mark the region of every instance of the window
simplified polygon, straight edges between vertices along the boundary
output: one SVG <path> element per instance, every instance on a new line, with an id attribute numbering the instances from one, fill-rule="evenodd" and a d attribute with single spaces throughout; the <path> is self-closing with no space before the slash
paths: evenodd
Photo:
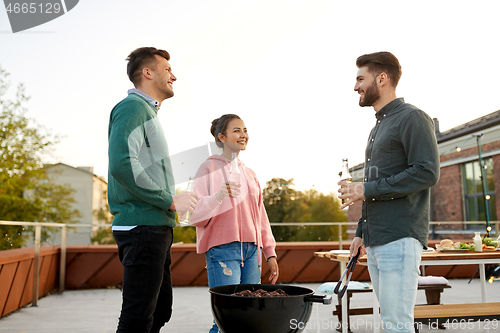
<path id="1" fill-rule="evenodd" d="M 465 205 L 466 221 L 486 221 L 485 200 L 483 193 L 483 187 L 481 179 L 481 170 L 479 161 L 475 161 L 469 163 L 463 164 L 463 177 L 465 198 L 464 199 Z M 493 162 L 492 158 L 483 159 L 486 168 L 485 172 L 486 176 L 486 194 L 490 196 L 490 200 L 487 200 L 489 209 L 489 221 L 497 221 L 495 186 L 494 185 Z"/>

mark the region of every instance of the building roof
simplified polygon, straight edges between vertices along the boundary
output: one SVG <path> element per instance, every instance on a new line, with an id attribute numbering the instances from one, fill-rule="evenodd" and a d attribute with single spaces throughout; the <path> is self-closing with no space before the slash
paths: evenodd
<path id="1" fill-rule="evenodd" d="M 435 118 L 433 119 L 435 124 L 436 132 L 436 136 L 438 144 L 444 142 L 469 134 L 471 134 L 493 126 L 500 125 L 500 110 L 496 111 L 463 124 L 455 127 L 443 132 L 439 132 L 439 121 Z"/>
<path id="2" fill-rule="evenodd" d="M 439 122 L 437 118 L 433 119 L 435 125 L 436 135 L 437 140 L 438 144 L 443 143 L 462 136 L 475 133 L 482 130 L 495 126 L 500 125 L 500 110 L 496 111 L 481 117 L 475 119 L 450 129 L 442 132 L 439 131 Z M 364 162 L 362 162 L 348 169 L 352 175 L 357 172 L 361 172 L 364 167 Z"/>
<path id="3" fill-rule="evenodd" d="M 91 174 L 93 177 L 98 179 L 102 181 L 107 184 L 106 180 L 104 178 L 93 173 L 93 167 L 75 167 L 68 165 L 64 163 L 58 162 L 60 163 L 52 164 L 46 164 L 45 163 L 44 168 L 50 168 L 56 166 L 61 166 L 72 169 L 81 171 L 87 173 Z"/>

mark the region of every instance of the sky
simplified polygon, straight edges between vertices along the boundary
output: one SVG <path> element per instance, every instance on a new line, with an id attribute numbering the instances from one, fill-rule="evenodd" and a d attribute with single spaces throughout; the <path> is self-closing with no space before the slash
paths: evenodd
<path id="1" fill-rule="evenodd" d="M 62 162 L 74 166 L 93 166 L 95 174 L 107 178 L 107 135 L 109 115 L 114 105 L 126 96 L 127 90 L 133 87 L 126 74 L 126 56 L 137 47 L 152 46 L 167 50 L 171 56 L 170 63 L 177 80 L 174 84 L 175 96 L 163 102 L 158 114 L 172 155 L 212 142 L 210 122 L 225 113 L 237 113 L 246 123 L 250 137 L 247 149 L 239 156 L 257 175 L 262 186 L 273 177 L 294 178 L 297 191 L 313 188 L 325 193 L 336 190 L 342 158 L 348 158 L 350 166 L 363 162 L 367 137 L 375 122 L 374 109 L 358 107 L 358 93 L 353 90 L 357 71 L 355 60 L 359 55 L 380 51 L 391 51 L 400 61 L 403 73 L 396 94 L 438 120 L 443 131 L 500 109 L 498 94 L 500 37 L 500 1 L 427 1 L 254 0 L 250 1 L 219 0 L 111 1 L 81 0 L 73 9 L 57 19 L 22 32 L 12 33 L 5 7 L 0 7 L 0 67 L 10 73 L 11 86 L 6 97 L 14 96 L 16 85 L 23 83 L 31 99 L 26 103 L 27 115 L 49 132 L 62 137 L 46 163 Z"/>

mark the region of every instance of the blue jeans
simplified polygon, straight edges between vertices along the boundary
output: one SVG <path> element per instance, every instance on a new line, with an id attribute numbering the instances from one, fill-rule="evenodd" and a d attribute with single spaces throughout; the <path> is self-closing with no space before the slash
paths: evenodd
<path id="1" fill-rule="evenodd" d="M 138 226 L 129 231 L 112 231 L 118 247 L 119 258 L 123 266 L 123 277 L 122 308 L 116 333 L 158 333 L 163 325 L 170 320 L 172 309 L 173 297 L 170 266 L 171 262 L 171 248 L 173 237 L 173 231 L 171 227 L 165 226 Z"/>
<path id="2" fill-rule="evenodd" d="M 260 283 L 261 276 L 261 272 L 258 267 L 258 250 L 256 245 L 252 243 L 247 243 L 233 242 L 210 248 L 206 253 L 207 271 L 209 288 L 225 285 L 238 284 L 256 284 Z M 213 327 L 210 329 L 209 333 L 215 333 L 219 332 L 217 325 L 214 323 Z M 243 267 L 241 267 L 241 255 L 243 252 Z"/>
<path id="3" fill-rule="evenodd" d="M 423 247 L 419 241 L 413 238 L 408 237 L 379 246 L 371 246 L 367 248 L 367 259 L 368 267 L 373 287 L 380 304 L 380 311 L 384 326 L 385 332 L 414 332 L 414 321 L 413 312 L 416 301 L 418 283 L 419 269 Z"/>

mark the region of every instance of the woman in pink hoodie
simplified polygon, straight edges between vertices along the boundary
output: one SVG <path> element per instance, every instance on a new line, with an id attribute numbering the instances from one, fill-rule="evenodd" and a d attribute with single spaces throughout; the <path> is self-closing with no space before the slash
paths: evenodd
<path id="1" fill-rule="evenodd" d="M 212 121 L 211 132 L 215 139 L 217 146 L 222 149 L 222 154 L 209 157 L 200 167 L 195 177 L 194 191 L 199 197 L 196 210 L 191 217 L 191 224 L 197 227 L 197 253 L 205 253 L 206 258 L 209 287 L 234 284 L 255 284 L 260 283 L 261 275 L 261 250 L 263 251 L 271 272 L 269 281 L 273 284 L 278 280 L 279 272 L 275 249 L 276 244 L 263 203 L 261 189 L 255 173 L 237 158 L 240 151 L 245 150 L 249 137 L 244 123 L 237 115 L 227 114 Z M 236 160 L 232 163 L 237 163 L 240 171 L 240 185 L 229 180 L 232 156 L 236 156 Z M 215 324 L 209 332 L 217 332 L 219 328 Z"/>

